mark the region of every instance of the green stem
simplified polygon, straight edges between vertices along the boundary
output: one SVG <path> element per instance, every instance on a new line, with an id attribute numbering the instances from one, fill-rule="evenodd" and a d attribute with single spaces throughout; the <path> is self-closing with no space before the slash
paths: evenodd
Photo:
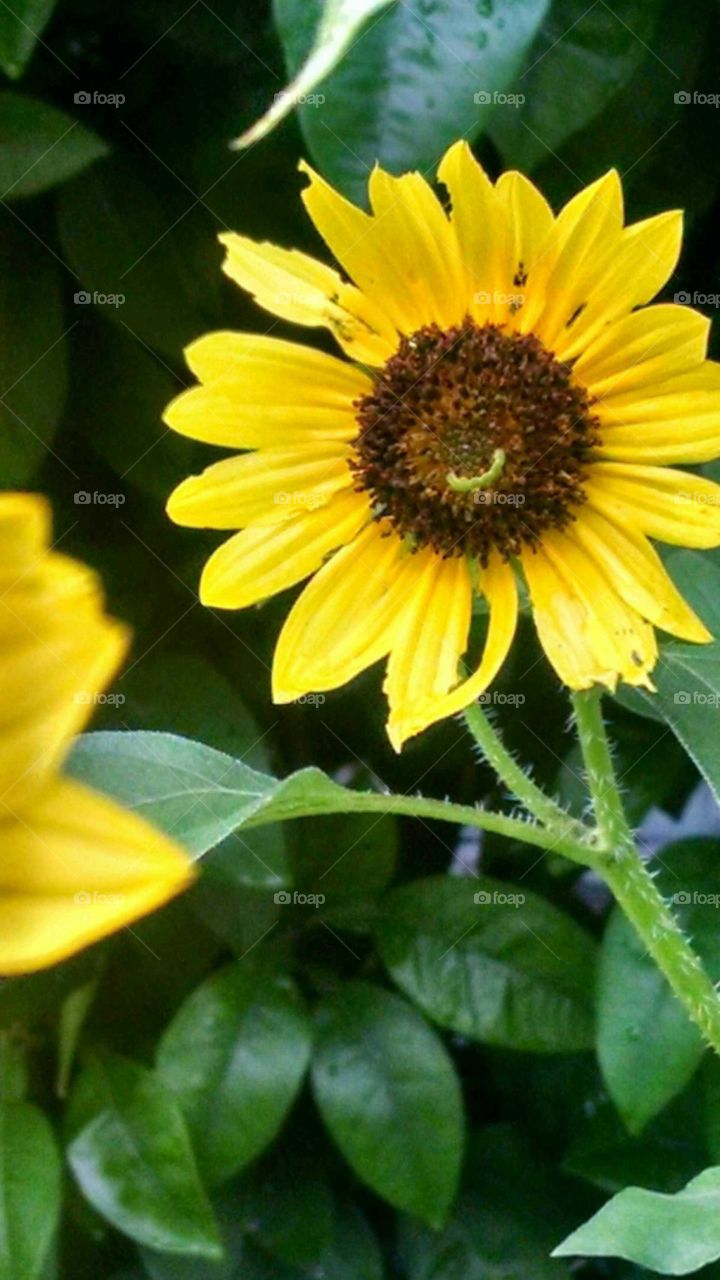
<path id="1" fill-rule="evenodd" d="M 602 713 L 600 689 L 596 687 L 588 691 L 573 693 L 572 700 L 588 784 L 593 804 L 599 842 L 610 855 L 620 857 L 628 850 L 635 852 L 634 839 L 625 812 L 617 781 Z"/>
<path id="2" fill-rule="evenodd" d="M 585 866 L 593 865 L 593 847 L 582 839 L 556 832 L 538 824 L 474 806 L 452 803 L 421 796 L 354 791 L 349 789 L 338 793 L 337 805 L 329 806 L 327 796 L 320 797 L 316 804 L 304 797 L 300 802 L 286 803 L 273 802 L 246 819 L 240 829 L 261 826 L 267 823 L 338 812 L 393 814 L 444 821 L 473 827 L 558 853 Z M 581 828 L 583 838 L 589 834 Z"/>
<path id="3" fill-rule="evenodd" d="M 597 826 L 597 845 L 595 851 L 595 868 L 605 880 L 617 901 L 670 985 L 707 1042 L 720 1054 L 720 1002 L 715 987 L 655 884 L 652 876 L 638 854 L 619 790 L 602 713 L 599 689 L 572 695 L 576 720 Z"/>
<path id="4" fill-rule="evenodd" d="M 464 718 L 470 731 L 485 758 L 508 789 L 540 823 L 559 834 L 564 833 L 574 840 L 585 841 L 590 834 L 583 824 L 574 819 L 540 788 L 532 780 L 506 748 L 499 735 L 478 703 L 474 703 L 464 711 Z"/>
<path id="5" fill-rule="evenodd" d="M 598 869 L 611 889 L 616 900 L 627 916 L 676 995 L 700 1030 L 707 1043 L 720 1055 L 720 1000 L 714 985 L 658 890 L 649 872 L 637 854 L 633 853 L 609 859 Z"/>

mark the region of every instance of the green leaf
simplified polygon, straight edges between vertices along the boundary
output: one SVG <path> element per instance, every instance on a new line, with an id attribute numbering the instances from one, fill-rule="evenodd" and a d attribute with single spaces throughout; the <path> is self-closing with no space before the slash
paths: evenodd
<path id="1" fill-rule="evenodd" d="M 53 258 L 39 247 L 36 239 L 4 211 L 0 217 L 0 374 L 0 463 L 4 487 L 23 487 L 29 483 L 38 467 L 51 455 L 53 439 L 63 411 L 67 384 L 65 329 L 59 273 Z M 72 482 L 74 474 L 68 466 L 67 475 Z"/>
<path id="2" fill-rule="evenodd" d="M 0 68 L 12 79 L 20 78 L 35 49 L 37 41 L 45 27 L 58 0 L 13 0 L 13 6 L 4 5 L 0 10 Z"/>
<path id="3" fill-rule="evenodd" d="M 164 653 L 148 655 L 122 676 L 117 686 L 125 700 L 119 708 L 119 718 L 124 727 L 132 729 L 174 730 L 179 733 L 197 734 L 204 742 L 240 757 L 244 763 L 258 769 L 268 766 L 265 736 L 243 702 L 236 689 L 208 659 L 194 654 Z M 290 884 L 291 878 L 283 828 L 278 825 L 268 825 L 242 835 L 230 835 L 215 849 L 205 868 L 205 884 L 211 879 L 221 893 L 236 887 L 277 890 Z"/>
<path id="4" fill-rule="evenodd" d="M 665 1275 L 686 1275 L 720 1258 L 720 1167 L 707 1169 L 673 1196 L 634 1187 L 621 1191 L 586 1223 L 566 1238 L 554 1251 L 553 1256 L 619 1257 Z"/>
<path id="5" fill-rule="evenodd" d="M 91 1205 L 114 1226 L 140 1243 L 161 1251 L 208 1258 L 219 1258 L 222 1252 L 212 1212 L 199 1179 L 186 1126 L 176 1102 L 158 1078 L 144 1067 L 114 1055 L 93 1058 L 80 1078 L 71 1104 L 70 1125 L 76 1133 L 68 1149 L 68 1160 L 80 1188 Z"/>
<path id="6" fill-rule="evenodd" d="M 443 1046 L 421 1017 L 399 997 L 362 983 L 350 983 L 320 1007 L 317 1020 L 318 1040 L 313 1059 L 313 1085 L 318 1106 L 334 1140 L 359 1177 L 392 1205 L 413 1214 L 433 1226 L 441 1226 L 456 1192 L 463 1141 L 462 1104 L 457 1076 Z"/>
<path id="7" fill-rule="evenodd" d="M 527 56 L 527 70 L 515 81 L 514 88 L 525 97 L 521 110 L 505 109 L 494 113 L 489 126 L 490 136 L 513 167 L 528 170 L 547 158 L 548 152 L 560 148 L 565 139 L 591 122 L 638 69 L 654 36 L 661 0 L 625 0 L 619 15 L 602 5 L 589 7 L 584 0 L 555 0 Z M 571 98 L 572 110 L 566 106 Z"/>
<path id="8" fill-rule="evenodd" d="M 61 1164 L 54 1137 L 48 1121 L 39 1109 L 29 1104 L 3 1101 L 0 1105 L 0 1280 L 35 1280 L 41 1276 L 59 1219 L 61 1186 Z"/>
<path id="9" fill-rule="evenodd" d="M 256 123 L 231 145 L 236 149 L 251 145 L 267 135 L 332 72 L 370 18 L 393 2 L 393 0 L 327 0 L 320 15 L 310 53 L 288 86 L 280 93 L 276 94 L 272 105 Z"/>
<path id="10" fill-rule="evenodd" d="M 593 1045 L 592 997 L 595 949 L 593 940 L 580 926 L 546 900 L 517 885 L 487 878 L 429 877 L 401 887 L 386 897 L 378 938 L 380 954 L 393 979 L 426 1014 L 442 1026 L 487 1043 L 537 1052 L 568 1052 Z"/>
<path id="11" fill-rule="evenodd" d="M 182 347 L 205 330 L 218 324 L 221 255 L 210 224 L 200 205 L 179 210 L 175 224 L 171 199 L 176 193 L 155 192 L 145 180 L 143 167 L 124 156 L 109 158 L 79 180 L 66 185 L 60 195 L 58 216 L 62 251 L 83 286 L 74 294 L 79 318 L 90 303 L 141 342 L 179 359 Z"/>
<path id="12" fill-rule="evenodd" d="M 75 778 L 114 796 L 129 808 L 138 808 L 144 816 L 172 835 L 199 857 L 243 824 L 256 820 L 272 821 L 315 813 L 332 813 L 352 807 L 350 798 L 359 796 L 338 786 L 317 769 L 304 769 L 281 782 L 211 748 L 174 735 L 139 731 L 134 733 L 97 733 L 86 735 L 77 742 L 69 761 L 69 771 Z"/>
<path id="13" fill-rule="evenodd" d="M 598 1057 L 607 1087 L 630 1132 L 637 1133 L 688 1083 L 705 1049 L 700 1034 L 618 907 L 611 916 L 601 948 L 597 991 L 598 1009 Z M 714 980 L 720 979 L 720 898 L 717 877 L 720 843 L 714 840 L 697 839 L 678 842 L 663 849 L 657 868 L 658 885 Z"/>
<path id="14" fill-rule="evenodd" d="M 328 814 L 370 813 L 378 817 L 392 813 L 464 823 L 541 844 L 530 824 L 473 806 L 452 804 L 422 796 L 358 791 L 339 786 L 318 769 L 304 768 L 284 779 L 275 779 L 204 745 L 170 734 L 145 732 L 97 733 L 83 736 L 73 748 L 67 770 L 82 782 L 114 796 L 129 809 L 136 808 L 199 856 L 241 826 L 247 828 L 303 817 Z"/>
<path id="15" fill-rule="evenodd" d="M 14 199 L 35 195 L 66 181 L 83 170 L 94 161 L 108 153 L 108 147 L 96 134 L 55 107 L 39 100 L 29 98 L 14 92 L 0 93 L 0 137 L 2 141 L 0 152 L 0 193 L 3 199 Z"/>
<path id="16" fill-rule="evenodd" d="M 299 118 L 308 146 L 323 173 L 352 197 L 364 201 L 368 174 L 376 160 L 395 174 L 415 167 L 430 175 L 444 149 L 459 137 L 473 137 L 485 127 L 494 110 L 515 110 L 507 104 L 499 105 L 494 97 L 513 79 L 548 7 L 548 0 L 484 0 L 472 5 L 465 0 L 404 0 L 380 15 L 359 37 L 313 101 L 300 106 Z M 306 58 L 322 8 L 321 0 L 275 0 L 275 13 L 290 72 L 294 75 Z"/>
<path id="17" fill-rule="evenodd" d="M 652 675 L 658 691 L 654 694 L 642 692 L 642 698 L 661 714 L 704 776 L 716 797 L 720 801 L 720 739 L 717 733 L 717 710 L 720 705 L 720 641 L 716 639 L 711 644 L 701 645 L 670 641 L 662 645 L 661 659 Z M 720 567 L 706 554 L 690 551 L 672 553 L 667 559 L 667 568 L 681 592 L 698 612 L 714 636 L 720 636 Z"/>
<path id="18" fill-rule="evenodd" d="M 229 1179 L 253 1159 L 275 1138 L 300 1087 L 310 1055 L 311 1029 L 294 985 L 287 977 L 268 975 L 244 959 L 212 976 L 191 994 L 166 1030 L 157 1051 L 157 1070 L 183 1111 L 192 1136 L 200 1170 L 207 1181 L 217 1183 Z"/>

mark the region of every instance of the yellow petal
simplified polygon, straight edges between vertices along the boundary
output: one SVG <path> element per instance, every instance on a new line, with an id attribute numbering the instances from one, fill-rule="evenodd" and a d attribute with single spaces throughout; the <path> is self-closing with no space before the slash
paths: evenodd
<path id="1" fill-rule="evenodd" d="M 541 252 L 537 267 L 537 286 L 520 315 L 520 328 L 526 332 L 532 329 L 551 349 L 560 333 L 585 300 L 594 282 L 602 278 L 605 265 L 615 251 L 621 234 L 623 213 L 622 191 L 618 174 L 613 170 L 583 190 L 565 205 L 558 216 Z"/>
<path id="2" fill-rule="evenodd" d="M 187 347 L 185 355 L 190 368 L 205 385 L 184 392 L 167 407 L 165 420 L 176 432 L 205 442 L 239 448 L 249 448 L 309 442 L 325 439 L 350 439 L 358 432 L 353 402 L 371 391 L 373 383 L 366 373 L 350 363 L 302 345 L 262 335 L 222 332 L 208 334 Z"/>
<path id="3" fill-rule="evenodd" d="M 55 963 L 161 906 L 191 883 L 195 874 L 192 863 L 180 847 L 141 818 L 121 808 L 111 800 L 67 779 L 55 779 L 34 796 L 30 804 L 14 814 L 6 812 L 0 822 L 0 975 L 30 972 Z"/>
<path id="4" fill-rule="evenodd" d="M 496 323 L 508 323 L 514 327 L 518 325 L 517 317 L 525 306 L 534 287 L 536 267 L 546 244 L 554 223 L 553 213 L 548 203 L 535 186 L 523 175 L 513 170 L 502 174 L 496 185 L 498 229 L 498 255 L 495 281 L 494 318 Z M 503 242 L 501 234 L 503 227 L 506 234 Z"/>
<path id="5" fill-rule="evenodd" d="M 257 242 L 233 233 L 223 233 L 218 237 L 227 251 L 223 269 L 228 276 L 251 293 L 260 306 L 283 319 L 313 327 L 327 326 L 342 348 L 354 359 L 372 365 L 382 365 L 397 346 L 395 331 L 382 310 L 351 285 L 344 283 L 335 270 L 296 250 L 287 250 L 265 242 Z"/>
<path id="6" fill-rule="evenodd" d="M 457 683 L 459 661 L 466 649 L 471 616 L 472 586 L 468 565 L 464 557 L 453 557 L 443 560 L 430 550 L 416 553 L 419 571 L 408 594 L 403 613 L 394 634 L 384 687 L 390 706 L 388 734 L 395 749 L 399 751 L 405 740 L 442 716 L 434 715 L 434 704 Z"/>
<path id="7" fill-rule="evenodd" d="M 662 382 L 654 388 L 606 398 L 597 405 L 596 411 L 602 425 L 601 442 L 595 451 L 598 456 L 617 461 L 643 464 L 696 463 L 710 461 L 720 455 L 720 365 L 707 361 L 695 369 Z"/>
<path id="8" fill-rule="evenodd" d="M 387 522 L 373 522 L 348 545 L 338 552 L 314 575 L 293 606 L 279 636 L 273 660 L 273 698 L 275 702 L 289 702 L 309 692 L 338 688 L 388 653 L 406 595 L 418 571 L 419 563 Z"/>
<path id="9" fill-rule="evenodd" d="M 575 376 L 594 395 L 600 398 L 637 392 L 700 365 L 705 357 L 710 321 L 688 307 L 671 304 L 662 304 L 643 309 L 607 327 L 600 336 L 579 358 L 574 367 Z"/>
<path id="10" fill-rule="evenodd" d="M 206 564 L 200 583 L 201 602 L 210 607 L 235 609 L 256 603 L 302 580 L 318 568 L 328 553 L 350 541 L 371 517 L 367 496 L 353 493 L 336 495 L 327 505 L 315 511 L 301 512 L 274 526 L 248 528 L 230 538 L 215 551 Z"/>
<path id="11" fill-rule="evenodd" d="M 299 511 L 312 510 L 324 505 L 335 492 L 353 486 L 354 478 L 347 461 L 348 448 L 341 444 L 334 447 L 295 449 L 269 448 L 221 461 L 182 482 L 171 495 L 167 505 L 168 514 L 176 523 L 187 526 L 220 529 L 241 529 L 249 525 L 273 525 Z"/>
<path id="12" fill-rule="evenodd" d="M 561 533 L 551 533 L 543 539 L 542 551 L 566 585 L 566 589 L 576 596 L 583 609 L 582 631 L 584 639 L 593 658 L 595 669 L 611 673 L 611 685 L 618 677 L 628 684 L 652 687 L 649 677 L 658 656 L 654 630 L 619 594 L 604 565 L 591 556 L 575 536 L 574 526 Z M 574 640 L 571 633 L 567 638 L 570 644 Z"/>
<path id="13" fill-rule="evenodd" d="M 78 563 L 54 553 L 45 555 L 37 568 L 25 574 L 0 597 L 0 795 L 6 803 L 18 804 L 65 755 L 73 738 L 91 715 L 99 693 L 118 668 L 128 644 L 127 630 L 104 616 L 102 596 L 96 575 Z"/>
<path id="14" fill-rule="evenodd" d="M 378 237 L 382 236 L 386 259 L 392 263 L 411 306 L 411 317 L 407 333 L 432 322 L 447 327 L 462 320 L 465 310 L 459 287 L 460 269 L 454 240 L 447 217 L 428 183 L 419 173 L 408 173 L 396 178 L 378 167 L 370 175 L 369 192 Z"/>
<path id="15" fill-rule="evenodd" d="M 49 505 L 46 500 L 38 495 L 23 493 L 3 493 L 0 497 L 0 592 L 4 591 L 35 566 L 50 541 L 51 517 Z"/>
<path id="16" fill-rule="evenodd" d="M 438 168 L 438 178 L 448 190 L 452 204 L 450 224 L 460 265 L 461 291 L 467 313 L 484 323 L 495 321 L 495 298 L 504 265 L 507 261 L 506 248 L 510 238 L 510 231 L 506 224 L 507 207 L 501 209 L 492 183 L 474 157 L 467 142 L 459 141 L 451 146 L 443 157 Z"/>
<path id="17" fill-rule="evenodd" d="M 668 468 L 605 462 L 598 462 L 589 467 L 585 490 L 594 507 L 605 513 L 617 523 L 636 528 L 650 536 L 669 543 L 687 547 L 708 548 L 720 544 L 720 486 L 705 478 Z"/>
<path id="18" fill-rule="evenodd" d="M 373 379 L 357 366 L 345 360 L 304 345 L 268 335 L 230 331 L 218 331 L 206 334 L 189 344 L 184 353 L 189 367 L 201 383 L 211 383 L 221 380 L 235 383 L 242 397 L 260 404 L 305 404 L 318 408 L 340 409 L 373 388 Z"/>
<path id="19" fill-rule="evenodd" d="M 409 333 L 418 327 L 416 310 L 402 277 L 400 267 L 389 247 L 386 231 L 386 220 L 373 217 L 344 198 L 302 160 L 299 168 L 310 178 L 310 184 L 302 193 L 303 202 L 316 227 L 336 259 L 365 295 L 377 303 L 400 332 Z"/>
<path id="20" fill-rule="evenodd" d="M 531 599 L 534 619 L 540 641 L 547 656 L 562 681 L 572 689 L 585 689 L 601 682 L 613 690 L 616 686 L 617 674 L 614 669 L 599 662 L 588 637 L 588 610 L 576 591 L 564 579 L 542 548 L 528 549 L 522 554 L 521 560 Z"/>
<path id="21" fill-rule="evenodd" d="M 462 711 L 484 692 L 495 677 L 506 659 L 517 627 L 518 607 L 517 583 L 511 566 L 497 555 L 493 555 L 486 569 L 478 571 L 477 585 L 487 600 L 490 608 L 490 618 L 487 636 L 479 665 L 473 674 L 442 696 L 434 694 L 429 698 L 420 696 L 389 722 L 388 732 L 397 751 L 406 739 L 431 724 Z"/>
<path id="22" fill-rule="evenodd" d="M 563 360 L 573 359 L 584 351 L 608 323 L 628 314 L 635 308 L 651 301 L 670 277 L 676 265 L 681 249 L 683 221 L 681 211 L 670 211 L 624 228 L 609 257 L 604 256 L 602 272 L 591 283 L 585 298 L 577 305 L 582 309 L 569 315 L 562 329 L 555 332 L 554 352 Z"/>
<path id="23" fill-rule="evenodd" d="M 677 590 L 656 552 L 645 536 L 628 525 L 620 526 L 586 502 L 579 512 L 573 528 L 574 537 L 603 569 L 627 604 L 656 626 L 680 638 L 696 642 L 708 642 L 713 637 Z"/>

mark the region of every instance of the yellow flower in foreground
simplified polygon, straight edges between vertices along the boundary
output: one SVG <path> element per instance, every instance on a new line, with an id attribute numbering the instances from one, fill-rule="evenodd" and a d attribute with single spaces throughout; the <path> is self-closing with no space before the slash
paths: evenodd
<path id="1" fill-rule="evenodd" d="M 620 180 L 614 170 L 578 194 L 556 216 L 529 180 L 511 171 L 492 184 L 463 142 L 445 154 L 437 173 L 452 202 L 449 216 L 419 173 L 395 178 L 376 168 L 369 181 L 371 215 L 353 206 L 308 168 L 303 200 L 318 230 L 351 280 L 304 254 L 228 233 L 224 271 L 276 317 L 331 330 L 349 361 L 270 336 L 223 332 L 206 335 L 188 348 L 187 361 L 201 383 L 170 405 L 166 420 L 178 433 L 247 452 L 226 459 L 178 486 L 167 507 L 176 523 L 239 531 L 213 553 L 201 577 L 201 601 L 210 606 L 239 609 L 314 575 L 288 615 L 274 657 L 273 685 L 276 702 L 339 686 L 379 659 L 387 657 L 388 732 L 394 745 L 474 701 L 498 672 L 516 631 L 519 575 L 526 583 L 540 639 L 561 680 L 574 689 L 625 682 L 648 686 L 657 655 L 654 626 L 698 643 L 711 637 L 673 586 L 648 538 L 695 548 L 720 544 L 720 486 L 665 464 L 705 462 L 720 453 L 720 367 L 705 360 L 709 321 L 685 306 L 647 304 L 673 273 L 681 241 L 681 213 L 672 211 L 625 228 Z M 470 678 L 459 680 L 459 661 L 467 649 L 473 594 L 485 596 L 491 615 L 484 653 Z"/>
<path id="2" fill-rule="evenodd" d="M 51 965 L 163 904 L 194 880 L 194 870 L 187 854 L 151 825 L 108 799 L 58 773 L 74 736 L 87 721 L 97 694 L 110 682 L 126 650 L 126 629 L 106 617 L 98 579 L 87 567 L 48 549 L 51 514 L 42 498 L 24 494 L 0 494 L 0 975 L 23 973 Z"/>

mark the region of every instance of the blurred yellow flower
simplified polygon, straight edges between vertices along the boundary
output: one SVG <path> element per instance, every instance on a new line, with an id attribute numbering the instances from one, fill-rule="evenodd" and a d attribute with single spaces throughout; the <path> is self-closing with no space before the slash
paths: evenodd
<path id="1" fill-rule="evenodd" d="M 26 494 L 2 494 L 0 504 L 0 974 L 12 976 L 51 965 L 163 904 L 195 879 L 189 855 L 152 826 L 109 799 L 58 773 L 74 736 L 88 719 L 98 695 L 115 673 L 127 647 L 127 630 L 105 616 L 99 580 L 87 567 L 49 549 L 50 511 L 42 498 Z"/>
<path id="2" fill-rule="evenodd" d="M 720 487 L 667 464 L 704 462 L 720 454 L 720 366 L 706 361 L 709 321 L 683 304 L 646 306 L 674 271 L 681 243 L 682 215 L 674 211 L 625 227 L 620 179 L 613 170 L 574 197 L 556 217 L 532 182 L 512 171 L 493 184 L 462 142 L 445 154 L 437 173 L 452 201 L 449 215 L 419 173 L 396 178 L 376 168 L 369 181 L 371 214 L 353 206 L 308 168 L 303 200 L 317 228 L 353 283 L 303 253 L 227 234 L 225 272 L 276 317 L 331 330 L 349 361 L 274 337 L 220 331 L 192 343 L 186 356 L 201 385 L 179 396 L 166 411 L 169 426 L 192 438 L 248 452 L 221 461 L 177 487 L 167 506 L 172 520 L 189 526 L 240 530 L 212 554 L 201 577 L 201 600 L 210 607 L 242 608 L 314 575 L 290 611 L 274 653 L 273 688 L 276 702 L 339 686 L 379 659 L 387 657 L 388 732 L 395 747 L 428 725 L 463 708 L 485 690 L 506 657 L 517 625 L 519 576 L 524 577 L 540 640 L 561 679 L 574 690 L 624 681 L 648 687 L 657 656 L 655 627 L 699 643 L 711 636 L 672 584 L 649 538 L 696 548 L 720 544 Z M 472 675 L 459 680 L 459 661 L 467 651 L 473 595 L 485 596 L 490 616 L 485 649 Z"/>

